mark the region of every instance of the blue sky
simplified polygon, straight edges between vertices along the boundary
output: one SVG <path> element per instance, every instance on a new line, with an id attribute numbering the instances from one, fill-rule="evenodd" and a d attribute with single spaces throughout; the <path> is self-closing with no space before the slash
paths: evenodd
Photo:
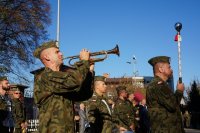
<path id="1" fill-rule="evenodd" d="M 174 27 L 175 22 L 181 22 L 183 26 L 181 33 L 182 38 L 181 47 L 182 67 L 183 83 L 184 81 L 187 87 L 191 81 L 200 77 L 200 72 L 198 68 L 200 61 L 199 57 L 200 47 L 199 41 L 200 21 L 200 1 L 198 0 L 120 0 L 60 0 L 61 4 L 60 9 L 60 49 L 65 56 L 77 55 L 82 48 L 86 48 L 93 52 L 112 49 L 118 43 L 120 50 L 120 57 L 113 55 L 109 55 L 108 59 L 103 62 L 96 63 L 95 67 L 96 75 L 101 75 L 104 73 L 110 73 L 110 77 L 133 76 L 134 64 L 126 64 L 127 60 L 133 62 L 132 58 L 134 54 L 136 56 L 137 62 L 135 66 L 139 73 L 139 76 L 153 76 L 152 67 L 148 64 L 148 60 L 152 57 L 162 55 L 171 56 L 171 65 L 174 71 L 174 80 L 176 84 L 178 77 L 178 56 L 177 43 L 173 41 L 176 34 Z M 49 0 L 52 9 L 51 12 L 52 23 L 48 29 L 50 39 L 56 39 L 57 4 L 57 0 Z"/>

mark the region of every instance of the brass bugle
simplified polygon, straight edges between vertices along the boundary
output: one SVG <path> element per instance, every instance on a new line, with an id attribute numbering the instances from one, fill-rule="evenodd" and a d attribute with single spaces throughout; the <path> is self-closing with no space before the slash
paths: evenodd
<path id="1" fill-rule="evenodd" d="M 106 55 L 102 58 L 92 58 L 89 60 L 91 63 L 98 62 L 105 60 L 107 58 L 108 54 L 114 54 L 120 56 L 120 53 L 118 45 L 116 45 L 115 48 L 114 48 L 110 50 L 105 51 L 105 50 L 100 51 L 96 52 L 94 52 L 90 53 L 90 57 L 95 56 L 102 55 Z M 77 59 L 81 56 L 80 55 L 77 55 L 73 56 L 69 56 L 62 59 L 64 60 L 65 59 L 69 59 L 69 63 L 68 61 L 69 65 L 71 65 L 72 67 L 71 61 L 75 59 Z"/>

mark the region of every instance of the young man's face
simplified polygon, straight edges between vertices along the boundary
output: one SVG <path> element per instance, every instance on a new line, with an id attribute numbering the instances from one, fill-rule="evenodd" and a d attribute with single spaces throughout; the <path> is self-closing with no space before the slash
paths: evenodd
<path id="1" fill-rule="evenodd" d="M 57 64 L 59 64 L 59 65 L 63 63 L 63 56 L 59 49 L 57 48 L 56 48 L 53 47 L 49 49 L 49 53 L 51 60 Z"/>
<path id="2" fill-rule="evenodd" d="M 46 49 L 42 51 L 41 55 L 41 59 L 44 60 L 45 60 L 51 63 L 51 64 L 55 64 L 57 66 L 61 65 L 62 63 L 63 65 L 63 56 L 59 49 L 55 47 L 51 47 L 51 48 Z"/>
<path id="3" fill-rule="evenodd" d="M 2 82 L 1 80 L 2 88 L 2 89 L 7 90 L 8 90 L 10 86 L 8 80 L 3 80 Z"/>
<path id="4" fill-rule="evenodd" d="M 104 93 L 106 93 L 107 86 L 106 86 L 105 82 L 101 81 L 96 81 L 95 86 L 95 88 L 99 90 L 99 92 Z"/>
<path id="5" fill-rule="evenodd" d="M 120 93 L 120 94 L 123 98 L 127 98 L 128 96 L 128 94 L 126 90 L 122 90 Z"/>
<path id="6" fill-rule="evenodd" d="M 129 100 L 131 100 L 131 102 L 134 98 L 134 94 L 132 93 L 128 95 Z"/>

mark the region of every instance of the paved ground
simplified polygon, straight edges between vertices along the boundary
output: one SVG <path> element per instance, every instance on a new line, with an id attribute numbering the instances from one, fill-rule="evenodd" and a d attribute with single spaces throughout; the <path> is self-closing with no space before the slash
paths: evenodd
<path id="1" fill-rule="evenodd" d="M 189 128 L 185 129 L 186 133 L 200 133 L 200 130 L 194 129 L 187 129 Z"/>

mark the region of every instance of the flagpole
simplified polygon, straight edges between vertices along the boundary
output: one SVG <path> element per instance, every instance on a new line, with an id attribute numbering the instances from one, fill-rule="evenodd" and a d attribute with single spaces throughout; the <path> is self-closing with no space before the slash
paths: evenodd
<path id="1" fill-rule="evenodd" d="M 182 71 L 181 58 L 181 44 L 179 40 L 178 43 L 178 63 L 179 77 L 179 82 L 182 83 Z"/>
<path id="2" fill-rule="evenodd" d="M 180 31 L 182 28 L 182 24 L 179 22 L 178 21 L 175 25 L 175 28 L 177 32 L 177 35 L 175 37 L 175 41 L 177 41 L 178 45 L 178 71 L 179 79 L 179 83 L 182 83 L 182 72 L 181 57 L 181 43 L 182 39 L 181 38 Z"/>
<path id="3" fill-rule="evenodd" d="M 56 44 L 58 48 L 59 46 L 60 42 L 59 38 L 60 40 L 60 0 L 58 0 L 58 4 L 57 15 L 57 33 Z"/>

